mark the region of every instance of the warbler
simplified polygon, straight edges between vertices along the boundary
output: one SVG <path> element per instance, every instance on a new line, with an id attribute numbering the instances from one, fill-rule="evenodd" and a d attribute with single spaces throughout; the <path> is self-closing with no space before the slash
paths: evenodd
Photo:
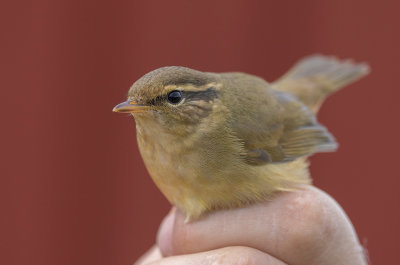
<path id="1" fill-rule="evenodd" d="M 315 153 L 335 151 L 338 143 L 323 125 L 317 123 L 316 114 L 321 104 L 326 97 L 340 88 L 360 78 L 369 72 L 369 65 L 320 55 L 312 55 L 301 60 L 282 77 L 275 82 L 269 83 L 257 76 L 238 72 L 222 73 L 203 72 L 179 66 L 162 67 L 146 74 L 133 84 L 128 93 L 128 100 L 114 107 L 113 112 L 131 113 L 135 120 L 138 145 L 145 164 L 154 182 L 170 202 L 186 215 L 187 220 L 194 220 L 211 211 L 239 207 L 247 204 L 270 199 L 276 192 L 294 190 L 301 184 L 310 184 L 307 157 Z"/>

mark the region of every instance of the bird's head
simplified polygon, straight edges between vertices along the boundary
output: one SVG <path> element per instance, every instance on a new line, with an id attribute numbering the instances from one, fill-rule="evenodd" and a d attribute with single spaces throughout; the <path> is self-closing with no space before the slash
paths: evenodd
<path id="1" fill-rule="evenodd" d="M 172 128 L 175 126 L 185 126 L 197 124 L 211 113 L 215 102 L 218 97 L 219 84 L 217 75 L 198 71 L 183 67 L 171 66 L 157 69 L 148 73 L 136 81 L 131 87 L 128 93 L 128 100 L 114 107 L 113 112 L 130 113 L 134 116 L 136 120 L 144 121 L 148 120 L 155 121 L 162 126 Z"/>

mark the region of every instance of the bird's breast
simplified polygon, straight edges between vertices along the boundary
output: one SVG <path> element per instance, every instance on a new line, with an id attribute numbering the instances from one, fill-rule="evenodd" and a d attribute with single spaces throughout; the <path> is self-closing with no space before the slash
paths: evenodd
<path id="1" fill-rule="evenodd" d="M 198 154 L 200 153 L 193 149 L 196 144 L 194 140 L 184 139 L 165 131 L 161 128 L 157 129 L 157 124 L 150 124 L 146 121 L 146 126 L 142 126 L 137 123 L 137 136 L 139 149 L 145 164 L 152 178 L 158 187 L 164 194 L 171 203 L 177 205 L 182 200 L 190 195 L 195 178 L 198 175 L 201 159 Z"/>

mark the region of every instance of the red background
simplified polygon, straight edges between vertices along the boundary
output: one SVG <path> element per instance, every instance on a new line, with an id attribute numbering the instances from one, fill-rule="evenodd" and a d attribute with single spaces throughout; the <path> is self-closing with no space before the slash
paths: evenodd
<path id="1" fill-rule="evenodd" d="M 326 1 L 192 1 L 49 1 L 38 0 L 25 4 L 15 0 L 12 5 L 1 4 L 2 15 L 1 82 L 2 131 L 0 201 L 1 205 L 0 232 L 0 264 L 8 265 L 17 264 L 47 265 L 54 264 L 130 264 L 153 243 L 159 223 L 170 207 L 150 180 L 137 151 L 134 122 L 128 116 L 111 113 L 112 107 L 123 100 L 131 83 L 148 71 L 166 65 L 182 65 L 201 70 L 216 72 L 238 70 L 259 75 L 269 80 L 279 77 L 300 57 L 317 52 L 370 62 L 372 74 L 328 99 L 318 117 L 333 133 L 342 145 L 337 153 L 316 155 L 312 160 L 311 170 L 316 185 L 331 194 L 343 207 L 353 222 L 360 238 L 369 250 L 372 264 L 396 264 L 400 259 L 399 244 L 400 228 L 399 193 L 400 177 L 398 167 L 399 148 L 400 46 L 399 1 L 332 0 Z"/>

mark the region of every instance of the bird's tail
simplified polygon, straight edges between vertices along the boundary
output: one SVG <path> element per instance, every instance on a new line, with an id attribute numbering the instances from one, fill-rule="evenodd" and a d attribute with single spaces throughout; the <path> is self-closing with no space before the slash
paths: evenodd
<path id="1" fill-rule="evenodd" d="M 301 60 L 296 64 L 283 76 L 272 84 L 273 88 L 282 91 L 290 93 L 296 96 L 312 110 L 316 113 L 325 98 L 342 87 L 347 85 L 359 79 L 369 73 L 369 66 L 365 63 L 355 63 L 350 60 L 339 60 L 335 58 L 321 55 L 311 55 Z"/>

